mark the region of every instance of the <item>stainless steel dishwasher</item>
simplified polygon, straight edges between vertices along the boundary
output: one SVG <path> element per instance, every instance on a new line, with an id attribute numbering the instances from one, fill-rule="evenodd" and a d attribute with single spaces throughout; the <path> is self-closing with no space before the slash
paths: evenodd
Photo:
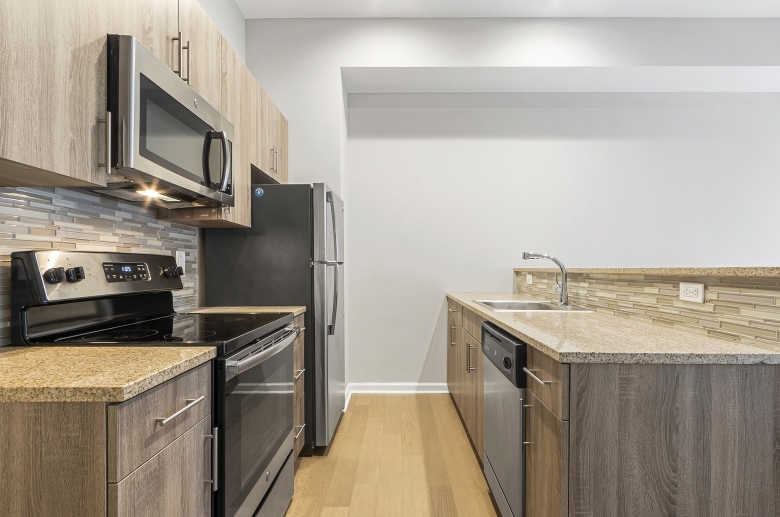
<path id="1" fill-rule="evenodd" d="M 524 515 L 525 495 L 525 462 L 523 444 L 525 429 L 523 411 L 525 396 L 525 375 L 520 374 L 526 363 L 526 344 L 486 321 L 482 326 L 482 347 L 485 358 L 484 367 L 484 472 L 502 517 L 520 517 Z"/>

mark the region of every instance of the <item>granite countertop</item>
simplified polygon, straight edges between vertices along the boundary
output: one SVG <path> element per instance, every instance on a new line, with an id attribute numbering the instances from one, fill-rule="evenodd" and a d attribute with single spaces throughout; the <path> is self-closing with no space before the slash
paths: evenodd
<path id="1" fill-rule="evenodd" d="M 519 313 L 495 312 L 474 302 L 474 300 L 528 300 L 527 296 L 508 293 L 448 293 L 447 297 L 474 312 L 558 361 L 565 363 L 642 363 L 665 364 L 780 364 L 780 345 L 757 343 L 750 344 L 715 338 L 691 332 L 596 312 L 564 313 Z"/>
<path id="2" fill-rule="evenodd" d="M 0 402 L 103 402 L 110 403 L 123 402 L 168 380 L 216 357 L 216 348 L 206 346 L 194 347 L 114 346 L 96 347 L 87 346 L 69 347 L 30 346 L 26 347 L 0 347 Z"/>
<path id="3" fill-rule="evenodd" d="M 703 276 L 722 277 L 780 277 L 780 267 L 765 267 L 757 266 L 755 267 L 643 267 L 627 268 L 623 267 L 609 268 L 567 268 L 567 274 L 603 274 L 626 275 L 646 275 L 699 277 Z M 541 268 L 524 267 L 514 268 L 515 272 L 532 272 L 560 273 L 560 268 Z"/>
<path id="4" fill-rule="evenodd" d="M 305 306 L 236 306 L 234 307 L 199 307 L 193 310 L 186 311 L 190 313 L 232 313 L 255 314 L 264 313 L 291 312 L 295 317 L 305 312 Z"/>

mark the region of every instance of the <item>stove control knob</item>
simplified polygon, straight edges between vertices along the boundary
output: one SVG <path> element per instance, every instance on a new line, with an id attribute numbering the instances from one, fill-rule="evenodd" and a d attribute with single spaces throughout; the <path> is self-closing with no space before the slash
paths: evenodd
<path id="1" fill-rule="evenodd" d="M 503 364 L 504 368 L 508 370 L 511 369 L 512 365 L 512 361 L 510 357 L 506 356 L 503 359 Z"/>
<path id="2" fill-rule="evenodd" d="M 65 271 L 63 267 L 58 267 L 54 268 L 51 268 L 44 272 L 43 277 L 48 283 L 55 284 L 61 283 L 65 281 Z"/>
<path id="3" fill-rule="evenodd" d="M 78 266 L 76 267 L 70 268 L 65 271 L 66 278 L 68 282 L 78 282 L 85 279 L 85 275 L 83 267 Z"/>
<path id="4" fill-rule="evenodd" d="M 169 266 L 163 269 L 163 271 L 165 276 L 170 278 L 173 277 L 177 277 L 179 276 L 179 272 L 177 266 Z"/>
<path id="5" fill-rule="evenodd" d="M 184 270 L 181 266 L 177 266 L 176 269 L 177 273 L 176 276 L 183 276 L 184 274 Z"/>

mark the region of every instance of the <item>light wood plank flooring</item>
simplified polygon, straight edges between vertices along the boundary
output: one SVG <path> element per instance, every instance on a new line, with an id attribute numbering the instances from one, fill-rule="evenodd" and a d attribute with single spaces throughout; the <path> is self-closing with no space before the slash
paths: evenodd
<path id="1" fill-rule="evenodd" d="M 377 395 L 355 394 L 352 398 L 331 446 L 324 456 L 299 458 L 295 478 L 295 496 L 285 517 L 496 517 L 484 477 L 449 395 Z"/>

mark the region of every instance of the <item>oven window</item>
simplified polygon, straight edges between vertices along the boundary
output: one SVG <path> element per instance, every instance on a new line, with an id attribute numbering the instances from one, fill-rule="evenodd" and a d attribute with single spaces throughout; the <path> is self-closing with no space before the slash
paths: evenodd
<path id="1" fill-rule="evenodd" d="M 225 393 L 225 496 L 226 516 L 233 516 L 261 477 L 272 459 L 292 430 L 293 424 L 293 345 L 289 344 L 285 349 L 256 366 L 227 381 Z"/>
<path id="2" fill-rule="evenodd" d="M 163 167 L 200 184 L 205 184 L 208 174 L 203 165 L 203 150 L 207 132 L 214 129 L 201 119 L 146 77 L 140 74 L 140 155 L 149 160 Z M 219 176 L 221 170 L 221 153 L 219 140 L 208 140 L 210 147 L 209 158 L 209 169 Z M 218 181 L 220 177 L 214 177 L 211 181 Z"/>

